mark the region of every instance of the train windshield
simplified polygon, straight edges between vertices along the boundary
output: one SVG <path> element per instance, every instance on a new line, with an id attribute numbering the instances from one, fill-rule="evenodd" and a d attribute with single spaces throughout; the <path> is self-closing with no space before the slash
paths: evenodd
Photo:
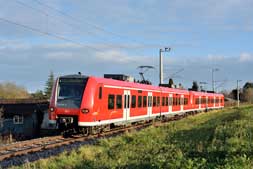
<path id="1" fill-rule="evenodd" d="M 60 78 L 59 81 L 57 99 L 57 107 L 64 108 L 80 108 L 81 103 L 83 94 L 87 83 L 88 78 Z"/>

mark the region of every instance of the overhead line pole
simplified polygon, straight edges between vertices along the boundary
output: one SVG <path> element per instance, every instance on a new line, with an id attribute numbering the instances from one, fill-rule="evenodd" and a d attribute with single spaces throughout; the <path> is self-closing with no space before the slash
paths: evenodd
<path id="1" fill-rule="evenodd" d="M 242 80 L 237 80 L 237 107 L 241 106 L 240 105 L 240 98 L 239 95 L 240 97 L 239 90 L 239 82 Z"/>
<path id="2" fill-rule="evenodd" d="M 213 92 L 215 92 L 215 86 L 214 73 L 215 71 L 219 71 L 219 69 L 217 68 L 212 68 L 212 84 Z"/>
<path id="3" fill-rule="evenodd" d="M 163 84 L 163 59 L 162 52 L 168 52 L 172 49 L 169 47 L 165 47 L 164 49 L 160 49 L 159 52 L 159 69 L 160 67 L 159 71 L 160 69 L 159 74 L 160 80 L 160 84 Z"/>

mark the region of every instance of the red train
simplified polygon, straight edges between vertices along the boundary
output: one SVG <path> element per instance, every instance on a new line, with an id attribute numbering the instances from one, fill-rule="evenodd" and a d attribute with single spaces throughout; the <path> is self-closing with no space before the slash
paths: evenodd
<path id="1" fill-rule="evenodd" d="M 68 75 L 66 76 L 62 76 L 57 79 L 53 89 L 52 98 L 51 96 L 49 118 L 51 123 L 56 123 L 58 127 L 63 130 L 69 129 L 89 133 L 94 131 L 94 129 L 109 128 L 118 125 L 146 120 L 151 120 L 155 118 L 170 116 L 192 111 L 198 111 L 210 109 L 215 109 L 224 107 L 224 96 L 221 94 L 199 92 L 147 85 L 143 84 L 96 77 L 91 76 L 89 77 L 81 75 Z"/>

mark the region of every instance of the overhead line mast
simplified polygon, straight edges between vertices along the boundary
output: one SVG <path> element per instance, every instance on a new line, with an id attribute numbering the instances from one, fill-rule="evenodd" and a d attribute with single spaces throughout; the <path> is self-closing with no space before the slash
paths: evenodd
<path id="1" fill-rule="evenodd" d="M 160 74 L 159 72 L 160 81 L 160 84 L 163 84 L 163 59 L 162 52 L 168 52 L 172 49 L 169 47 L 165 47 L 164 49 L 160 49 L 159 52 L 159 68 L 160 72 L 159 70 Z"/>

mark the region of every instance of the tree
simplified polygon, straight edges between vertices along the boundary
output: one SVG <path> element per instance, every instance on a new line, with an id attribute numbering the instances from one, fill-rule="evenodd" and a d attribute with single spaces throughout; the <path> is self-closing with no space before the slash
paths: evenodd
<path id="1" fill-rule="evenodd" d="M 237 89 L 233 89 L 230 93 L 229 96 L 231 99 L 237 100 Z"/>
<path id="2" fill-rule="evenodd" d="M 199 87 L 197 81 L 193 81 L 192 90 L 195 91 L 199 91 Z"/>
<path id="3" fill-rule="evenodd" d="M 251 103 L 253 103 L 253 88 L 248 88 L 244 90 L 243 95 L 243 101 Z"/>
<path id="4" fill-rule="evenodd" d="M 249 82 L 246 82 L 244 86 L 243 85 L 243 89 L 253 88 L 253 83 Z"/>
<path id="5" fill-rule="evenodd" d="M 51 96 L 51 94 L 54 82 L 54 75 L 52 71 L 51 70 L 48 78 L 48 79 L 46 83 L 44 92 L 47 99 L 49 99 Z"/>
<path id="6" fill-rule="evenodd" d="M 24 87 L 16 85 L 15 83 L 10 82 L 6 82 L 1 84 L 0 85 L 0 99 L 19 99 L 30 98 L 30 94 L 28 92 Z"/>
<path id="7" fill-rule="evenodd" d="M 169 80 L 169 87 L 172 88 L 174 84 L 173 79 L 171 77 Z"/>
<path id="8" fill-rule="evenodd" d="M 37 90 L 36 92 L 31 94 L 32 98 L 37 99 L 47 99 L 47 98 L 43 92 L 42 90 Z"/>
<path id="9" fill-rule="evenodd" d="M 253 83 L 247 82 L 246 82 L 243 88 L 242 99 L 243 101 L 252 103 L 253 99 Z"/>

